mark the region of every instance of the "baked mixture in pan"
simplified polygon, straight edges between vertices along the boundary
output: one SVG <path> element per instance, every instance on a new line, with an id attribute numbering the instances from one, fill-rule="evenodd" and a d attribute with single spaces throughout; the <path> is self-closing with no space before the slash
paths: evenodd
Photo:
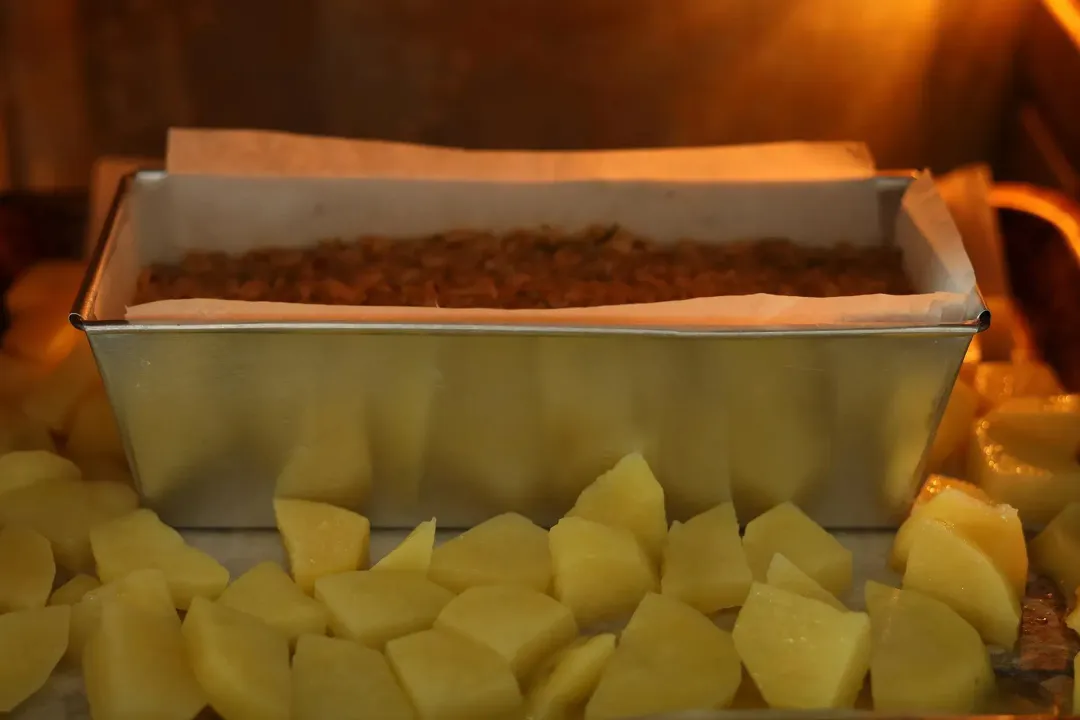
<path id="1" fill-rule="evenodd" d="M 804 247 L 784 239 L 766 239 L 717 245 L 691 241 L 658 243 L 613 225 L 571 233 L 548 228 L 514 231 L 500 235 L 475 231 L 457 231 L 404 240 L 368 236 L 354 241 L 329 240 L 307 249 L 266 248 L 234 256 L 219 252 L 192 252 L 177 264 L 150 266 L 141 275 L 135 303 L 197 298 L 349 305 L 517 309 L 544 309 L 644 303 L 760 293 L 808 297 L 827 297 L 872 294 L 910 294 L 914 291 L 903 270 L 900 249 L 888 247 L 855 247 L 844 244 L 826 248 Z"/>

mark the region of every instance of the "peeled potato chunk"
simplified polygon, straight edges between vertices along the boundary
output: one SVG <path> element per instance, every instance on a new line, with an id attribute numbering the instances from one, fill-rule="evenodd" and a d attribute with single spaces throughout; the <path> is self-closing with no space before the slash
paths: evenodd
<path id="1" fill-rule="evenodd" d="M 82 479 L 81 471 L 73 462 L 52 452 L 43 450 L 15 451 L 0 455 L 0 495 L 35 483 L 42 480 L 55 480 L 78 481 Z"/>
<path id="2" fill-rule="evenodd" d="M 850 589 L 852 580 L 852 553 L 792 503 L 782 503 L 749 522 L 746 527 L 743 544 L 755 581 L 764 582 L 774 554 L 782 554 L 803 571 L 835 596 L 841 596 Z"/>
<path id="3" fill-rule="evenodd" d="M 29 388 L 22 400 L 22 408 L 26 415 L 45 423 L 53 432 L 66 432 L 69 428 L 77 403 L 93 388 L 100 385 L 101 379 L 89 344 L 84 337 L 79 337 L 72 350 L 53 371 Z"/>
<path id="4" fill-rule="evenodd" d="M 119 513 L 114 504 L 100 502 L 104 495 L 98 483 L 53 479 L 40 481 L 6 492 L 0 500 L 0 526 L 20 525 L 34 529 L 50 541 L 57 565 L 73 572 L 91 572 L 94 568 L 94 560 L 91 550 L 89 537 L 91 528 L 117 517 Z M 118 489 L 130 498 L 134 497 L 130 488 Z"/>
<path id="5" fill-rule="evenodd" d="M 46 605 L 55 578 L 56 568 L 49 541 L 34 530 L 17 526 L 11 526 L 0 530 L 0 613 L 37 608 Z"/>
<path id="6" fill-rule="evenodd" d="M 775 554 L 766 573 L 766 581 L 768 585 L 789 591 L 805 597 L 821 601 L 838 610 L 844 611 L 848 609 L 833 595 L 781 554 Z"/>
<path id="7" fill-rule="evenodd" d="M 617 718 L 643 717 L 687 710 L 705 710 L 723 708 L 730 705 L 742 680 L 742 668 L 731 635 L 720 629 L 702 614 L 676 599 L 650 593 L 644 598 L 623 632 L 615 652 L 602 671 L 597 687 L 586 707 L 585 720 L 605 720 Z"/>
<path id="8" fill-rule="evenodd" d="M 978 546 L 995 564 L 1009 580 L 1018 598 L 1023 596 L 1026 586 L 1028 571 L 1028 553 L 1022 525 L 1016 510 L 1008 505 L 995 505 L 984 502 L 956 489 L 947 489 L 929 501 L 915 508 L 910 518 L 900 528 L 895 539 L 889 563 L 898 572 L 903 572 L 911 546 L 912 529 L 921 519 L 934 519 L 948 524 L 952 529 Z"/>
<path id="9" fill-rule="evenodd" d="M 955 469 L 953 466 L 962 467 L 967 455 L 967 447 L 971 432 L 971 428 L 977 416 L 980 399 L 978 394 L 963 379 L 958 379 L 953 388 L 930 449 L 927 459 L 927 467 L 930 472 L 942 472 Z"/>
<path id="10" fill-rule="evenodd" d="M 1073 595 L 1080 587 L 1080 511 L 1080 501 L 1066 505 L 1054 518 L 1032 541 L 1030 547 L 1032 561 L 1037 569 L 1054 580 L 1066 595 Z"/>
<path id="11" fill-rule="evenodd" d="M 866 602 L 872 623 L 873 645 L 870 674 L 874 708 L 879 711 L 891 712 L 976 714 L 994 687 L 994 677 L 988 652 L 976 630 L 949 606 L 929 596 L 913 590 L 899 590 L 868 581 L 866 589 Z"/>
<path id="12" fill-rule="evenodd" d="M 87 645 L 98 628 L 104 604 L 119 599 L 127 607 L 144 614 L 152 615 L 169 620 L 177 617 L 172 598 L 164 573 L 157 569 L 144 569 L 134 571 L 120 579 L 85 593 L 81 600 L 72 606 L 70 637 L 67 655 L 76 664 L 80 662 Z"/>
<path id="13" fill-rule="evenodd" d="M 104 599 L 96 627 L 86 647 L 82 667 L 88 701 L 94 720 L 138 720 L 142 718 L 158 718 L 162 720 L 193 720 L 207 704 L 206 696 L 196 679 L 182 635 L 180 621 L 169 602 L 165 607 L 166 613 L 133 605 L 122 595 Z"/>
<path id="14" fill-rule="evenodd" d="M 663 554 L 662 593 L 678 599 L 707 614 L 740 605 L 745 598 L 753 578 L 741 540 L 733 503 L 724 503 L 691 519 L 684 524 L 672 524 Z"/>
<path id="15" fill-rule="evenodd" d="M 931 474 L 927 478 L 914 502 L 914 508 L 928 502 L 932 499 L 946 490 L 951 489 L 956 490 L 989 504 L 994 503 L 991 499 L 982 489 L 970 482 L 941 474 Z"/>
<path id="16" fill-rule="evenodd" d="M 21 703 L 43 687 L 54 669 L 64 655 L 68 640 L 70 611 L 69 606 L 56 606 L 13 612 L 0 615 L 0 675 L 0 712 L 11 712 Z"/>
<path id="17" fill-rule="evenodd" d="M 353 640 L 380 650 L 389 640 L 432 627 L 437 616 L 453 597 L 453 593 L 429 580 L 421 572 L 388 570 L 379 572 L 369 571 L 354 571 L 321 577 L 315 584 L 315 597 L 329 610 L 329 626 L 334 636 Z"/>
<path id="18" fill-rule="evenodd" d="M 382 653 L 350 641 L 313 635 L 303 635 L 298 639 L 292 663 L 292 720 L 368 720 L 375 717 L 384 720 L 413 720 L 415 714 L 404 692 L 399 685 Z"/>
<path id="19" fill-rule="evenodd" d="M 564 720 L 573 711 L 582 707 L 592 694 L 604 669 L 616 649 L 616 638 L 614 634 L 607 633 L 581 639 L 549 658 L 538 671 L 529 689 L 526 700 L 527 709 L 526 716 L 532 720 Z"/>
<path id="20" fill-rule="evenodd" d="M 195 597 L 183 622 L 182 632 L 196 679 L 208 698 L 210 706 L 226 720 L 289 720 L 291 705 L 291 684 L 288 639 L 284 634 L 248 614 L 223 606 L 201 597 Z"/>
<path id="21" fill-rule="evenodd" d="M 573 641 L 577 635 L 577 626 L 570 610 L 551 597 L 530 589 L 517 586 L 483 586 L 468 589 L 447 604 L 435 620 L 434 627 L 459 633 L 493 649 L 509 663 L 516 676 L 520 679 L 528 677 L 541 660 Z"/>
<path id="22" fill-rule="evenodd" d="M 1024 361 L 1026 362 L 982 362 L 975 370 L 974 389 L 982 399 L 983 409 L 988 410 L 998 406 L 1010 399 L 1020 397 L 1034 397 L 1060 395 L 1063 391 L 1060 382 L 1051 368 L 1042 362 Z"/>
<path id="23" fill-rule="evenodd" d="M 103 388 L 91 391 L 78 402 L 74 409 L 65 445 L 65 452 L 74 457 L 85 457 L 104 456 L 123 458 L 125 453 L 118 425 L 109 400 Z"/>
<path id="24" fill-rule="evenodd" d="M 412 570 L 426 573 L 429 568 L 434 547 L 436 524 L 436 519 L 431 520 L 420 523 L 398 546 L 374 565 L 372 570 Z"/>
<path id="25" fill-rule="evenodd" d="M 1080 502 L 1080 461 L 1075 454 L 1080 442 L 1080 394 L 1049 398 L 1017 398 L 1007 401 L 976 423 L 971 451 L 969 474 L 994 501 L 1016 507 L 1025 526 L 1042 526 L 1049 522 L 1063 506 L 1071 502 Z"/>
<path id="26" fill-rule="evenodd" d="M 421 720 L 515 720 L 521 716 L 523 700 L 513 673 L 508 663 L 493 650 L 463 636 L 442 630 L 431 629 L 393 640 L 386 647 L 387 659 Z"/>
<path id="27" fill-rule="evenodd" d="M 986 642 L 1009 648 L 1015 644 L 1018 635 L 1020 618 L 1020 602 L 1009 581 L 988 556 L 974 543 L 940 521 L 929 518 L 917 518 L 911 529 L 911 544 L 902 588 L 920 591 L 948 605 L 976 629 Z"/>
<path id="28" fill-rule="evenodd" d="M 328 612 L 322 604 L 303 593 L 284 570 L 276 562 L 264 562 L 258 564 L 230 584 L 217 599 L 219 604 L 250 614 L 283 632 L 292 642 L 302 634 L 325 635 L 328 619 Z"/>
<path id="29" fill-rule="evenodd" d="M 567 517 L 579 517 L 626 530 L 636 537 L 654 563 L 659 563 L 667 534 L 667 525 L 664 492 L 645 459 L 640 453 L 631 453 L 620 459 L 612 469 L 603 474 L 581 492 L 574 506 L 567 512 Z"/>
<path id="30" fill-rule="evenodd" d="M 97 578 L 84 574 L 77 574 L 53 592 L 48 601 L 48 605 L 73 605 L 77 603 L 90 591 L 100 587 L 100 583 Z"/>
<path id="31" fill-rule="evenodd" d="M 229 582 L 229 572 L 210 555 L 187 544 L 179 533 L 163 523 L 152 510 L 141 509 L 94 527 L 90 533 L 90 542 L 101 581 L 110 582 L 138 569 L 156 568 L 164 572 L 176 609 L 187 609 L 195 597 L 217 598 Z"/>
<path id="32" fill-rule="evenodd" d="M 740 657 L 766 702 L 773 708 L 802 709 L 851 708 L 861 688 L 870 663 L 871 649 L 871 627 L 869 617 L 864 613 L 844 612 L 818 601 L 771 586 L 755 583 L 735 623 L 733 638 Z"/>
<path id="33" fill-rule="evenodd" d="M 324 576 L 358 569 L 367 563 L 370 538 L 370 522 L 362 515 L 328 504 L 310 501 L 278 498 L 274 500 L 276 522 L 288 555 L 291 572 L 298 586 L 306 593 L 311 594 L 317 579 Z"/>
<path id="34" fill-rule="evenodd" d="M 518 585 L 546 593 L 551 585 L 552 562 L 548 544 L 548 533 L 528 519 L 516 513 L 505 513 L 485 521 L 434 549 L 429 569 L 430 579 L 455 592 L 460 592 L 470 587 L 484 585 Z"/>
<path id="35" fill-rule="evenodd" d="M 564 517 L 550 531 L 551 556 L 554 567 L 554 596 L 572 611 L 579 627 L 585 628 L 602 621 L 617 619 L 629 615 L 645 595 L 657 589 L 657 581 L 651 562 L 636 539 L 627 531 L 577 517 Z"/>

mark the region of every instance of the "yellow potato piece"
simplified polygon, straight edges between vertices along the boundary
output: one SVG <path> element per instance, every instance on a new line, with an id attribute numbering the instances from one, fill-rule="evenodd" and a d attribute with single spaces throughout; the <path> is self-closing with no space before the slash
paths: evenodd
<path id="1" fill-rule="evenodd" d="M 954 489 L 989 504 L 994 503 L 991 499 L 982 489 L 970 482 L 939 474 L 931 474 L 924 483 L 914 502 L 914 508 L 928 502 L 935 497 L 948 489 Z"/>
<path id="2" fill-rule="evenodd" d="M 48 601 L 48 605 L 75 605 L 90 591 L 100 587 L 98 579 L 92 576 L 80 573 L 76 575 L 54 591 Z"/>
<path id="3" fill-rule="evenodd" d="M 81 333 L 70 324 L 67 314 L 52 307 L 43 307 L 27 311 L 14 319 L 4 337 L 2 347 L 6 353 L 50 367 L 55 367 L 68 356 L 82 339 Z"/>
<path id="4" fill-rule="evenodd" d="M 538 671 L 529 689 L 526 700 L 527 711 L 525 716 L 533 720 L 565 720 L 575 710 L 580 710 L 593 692 L 603 671 L 616 648 L 616 638 L 614 634 L 607 633 L 581 639 L 570 646 L 550 657 Z"/>
<path id="5" fill-rule="evenodd" d="M 432 629 L 396 639 L 387 644 L 386 655 L 390 665 L 409 698 L 420 720 L 515 720 L 521 717 L 523 700 L 513 673 L 506 661 L 491 649 L 455 633 Z"/>
<path id="6" fill-rule="evenodd" d="M 585 720 L 607 720 L 616 718 L 643 717 L 678 711 L 720 709 L 730 705 L 742 680 L 742 669 L 731 635 L 717 627 L 701 613 L 675 599 L 650 593 L 644 598 L 628 624 L 613 655 L 602 671 L 597 687 L 585 709 Z"/>
<path id="7" fill-rule="evenodd" d="M 86 264 L 80 261 L 55 259 L 39 261 L 19 274 L 6 292 L 4 299 L 11 314 L 15 316 L 44 307 L 54 309 L 66 317 L 75 300 L 87 270 Z"/>
<path id="8" fill-rule="evenodd" d="M 869 667 L 871 654 L 871 623 L 866 613 L 843 612 L 818 601 L 777 588 L 755 582 L 735 623 L 733 638 L 740 657 L 766 702 L 773 708 L 806 709 L 849 708 L 853 706 Z"/>
<path id="9" fill-rule="evenodd" d="M 250 614 L 283 632 L 292 642 L 302 634 L 325 635 L 328 619 L 328 612 L 322 604 L 303 593 L 281 566 L 274 562 L 264 562 L 258 564 L 230 584 L 217 599 L 219 604 Z"/>
<path id="10" fill-rule="evenodd" d="M 370 536 L 370 524 L 367 518 L 348 510 L 324 503 L 280 498 L 274 500 L 276 523 L 286 549 L 293 578 L 305 593 L 311 594 L 318 578 L 361 568 L 368 560 Z"/>
<path id="11" fill-rule="evenodd" d="M 1030 549 L 1032 563 L 1037 570 L 1053 579 L 1066 595 L 1074 595 L 1080 588 L 1080 519 L 1080 502 L 1067 504 L 1054 518 L 1031 542 Z"/>
<path id="12" fill-rule="evenodd" d="M 461 634 L 494 650 L 508 662 L 519 680 L 527 678 L 544 658 L 573 641 L 577 636 L 578 629 L 571 611 L 553 598 L 533 590 L 517 586 L 482 586 L 468 589 L 447 604 L 435 620 L 434 627 Z"/>
<path id="13" fill-rule="evenodd" d="M 0 398 L 16 398 L 21 396 L 34 384 L 48 373 L 49 367 L 34 361 L 12 356 L 5 352 L 0 352 Z"/>
<path id="14" fill-rule="evenodd" d="M 68 432 L 77 405 L 81 398 L 101 383 L 96 363 L 89 345 L 85 338 L 81 338 L 72 350 L 56 367 L 52 372 L 30 388 L 23 398 L 21 406 L 26 415 L 42 422 L 54 432 Z"/>
<path id="15" fill-rule="evenodd" d="M 45 424 L 26 416 L 20 408 L 0 404 L 0 456 L 17 451 L 42 450 L 55 453 L 56 447 L 53 438 Z"/>
<path id="16" fill-rule="evenodd" d="M 429 569 L 429 577 L 437 583 L 455 592 L 460 592 L 470 587 L 484 585 L 518 585 L 542 592 L 549 591 L 552 574 L 552 562 L 548 544 L 548 532 L 517 513 L 504 513 L 486 521 L 434 548 Z"/>
<path id="17" fill-rule="evenodd" d="M 87 645 L 98 628 L 104 605 L 115 600 L 134 610 L 178 623 L 177 613 L 163 572 L 156 569 L 136 570 L 118 580 L 101 586 L 84 594 L 80 601 L 72 606 L 69 641 L 67 655 L 76 664 L 80 663 Z"/>
<path id="18" fill-rule="evenodd" d="M 994 501 L 1016 507 L 1025 526 L 1040 527 L 1049 522 L 1067 503 L 1080 501 L 1080 461 L 1076 456 L 1076 448 L 1080 446 L 1080 394 L 1048 398 L 1017 398 L 1007 401 L 976 423 L 968 474 Z"/>
<path id="19" fill-rule="evenodd" d="M 678 599 L 707 614 L 742 604 L 753 579 L 739 533 L 739 528 L 733 504 L 725 503 L 698 515 L 683 524 L 674 523 L 668 535 L 663 555 L 662 593 Z"/>
<path id="20" fill-rule="evenodd" d="M 916 518 L 910 530 L 912 538 L 902 588 L 919 591 L 943 602 L 974 626 L 986 642 L 1012 649 L 1018 636 L 1020 617 L 1020 602 L 1009 581 L 988 556 L 974 543 L 940 521 L 930 518 Z"/>
<path id="21" fill-rule="evenodd" d="M 976 630 L 949 606 L 929 596 L 913 590 L 899 590 L 868 581 L 866 589 L 866 600 L 874 637 L 870 671 L 874 710 L 889 712 L 974 714 L 981 709 L 994 687 L 994 677 L 988 652 Z"/>
<path id="22" fill-rule="evenodd" d="M 165 609 L 171 614 L 163 614 L 160 610 L 146 611 L 122 596 L 115 596 L 104 601 L 100 609 L 97 626 L 86 647 L 82 664 L 86 694 L 94 720 L 136 720 L 144 717 L 165 720 L 193 720 L 207 704 L 206 696 L 196 679 L 181 630 L 180 620 L 167 602 Z M 164 601 L 169 601 L 163 579 L 159 579 Z"/>
<path id="23" fill-rule="evenodd" d="M 977 393 L 962 379 L 958 379 L 954 386 L 927 456 L 927 468 L 929 472 L 936 473 L 952 470 L 954 466 L 961 467 L 966 460 L 968 443 L 971 435 L 971 429 L 978 413 L 980 399 Z"/>
<path id="24" fill-rule="evenodd" d="M 63 656 L 67 645 L 70 608 L 66 606 L 56 606 L 19 611 L 0 615 L 0 647 L 3 651 L 0 655 L 0 713 L 10 712 L 44 686 L 52 672 Z"/>
<path id="25" fill-rule="evenodd" d="M 0 530 L 0 613 L 38 608 L 46 605 L 55 578 L 56 568 L 49 541 L 34 530 L 17 526 L 10 526 Z"/>
<path id="26" fill-rule="evenodd" d="M 372 718 L 383 720 L 412 720 L 416 716 L 382 653 L 349 641 L 312 635 L 303 635 L 298 639 L 292 663 L 292 720 L 368 720 Z"/>
<path id="27" fill-rule="evenodd" d="M 15 451 L 0 455 L 0 497 L 7 492 L 31 485 L 42 480 L 80 481 L 82 477 L 80 469 L 71 461 L 52 452 L 41 450 Z"/>
<path id="28" fill-rule="evenodd" d="M 291 707 L 291 683 L 288 639 L 284 634 L 250 615 L 218 604 L 201 597 L 195 597 L 181 626 L 195 678 L 205 693 L 211 707 L 226 720 L 289 720 Z"/>
<path id="29" fill-rule="evenodd" d="M 389 640 L 432 627 L 437 616 L 453 597 L 453 593 L 429 580 L 421 573 L 410 571 L 354 571 L 321 577 L 315 584 L 315 596 L 329 611 L 329 626 L 334 636 L 354 640 L 370 647 L 381 649 Z"/>
<path id="30" fill-rule="evenodd" d="M 984 502 L 956 489 L 947 489 L 929 501 L 915 508 L 911 516 L 900 528 L 895 539 L 889 563 L 896 572 L 903 572 L 911 546 L 913 527 L 922 519 L 934 519 L 948 524 L 952 529 L 978 546 L 995 564 L 1008 579 L 1017 597 L 1022 597 L 1026 587 L 1028 571 L 1028 554 L 1023 529 L 1017 511 L 1007 505 L 995 505 Z"/>
<path id="31" fill-rule="evenodd" d="M 65 453 L 74 457 L 108 456 L 123 459 L 124 455 L 124 448 L 117 422 L 108 398 L 103 388 L 89 391 L 75 406 L 67 435 Z"/>
<path id="32" fill-rule="evenodd" d="M 103 498 L 126 493 L 130 499 L 131 489 L 105 488 L 82 481 L 60 480 L 43 480 L 4 493 L 0 506 L 0 525 L 21 525 L 34 529 L 50 541 L 57 565 L 73 572 L 93 572 L 95 561 L 91 552 L 89 536 L 91 529 L 118 516 L 118 511 L 113 502 L 103 502 Z M 129 507 L 129 503 L 124 503 L 120 509 Z"/>
<path id="33" fill-rule="evenodd" d="M 630 532 L 642 545 L 653 562 L 659 564 L 665 542 L 667 527 L 664 492 L 645 459 L 640 453 L 631 453 L 621 458 L 612 469 L 603 474 L 581 492 L 575 504 L 565 516 L 570 517 L 579 517 Z"/>
<path id="34" fill-rule="evenodd" d="M 852 579 L 852 554 L 832 536 L 791 503 L 783 503 L 752 520 L 746 527 L 743 544 L 755 581 L 764 582 L 774 554 L 782 554 L 837 598 L 850 590 Z"/>
<path id="35" fill-rule="evenodd" d="M 820 601 L 838 610 L 844 611 L 848 609 L 833 595 L 781 554 L 775 554 L 766 573 L 766 583 L 771 586 L 779 588 L 802 596 Z"/>
<path id="36" fill-rule="evenodd" d="M 628 616 L 647 593 L 655 591 L 658 585 L 651 561 L 633 535 L 626 531 L 578 517 L 565 517 L 550 530 L 550 543 L 554 574 L 554 596 L 572 611 L 579 627 L 586 628 L 599 622 Z"/>
<path id="37" fill-rule="evenodd" d="M 185 610 L 195 597 L 217 598 L 229 582 L 229 572 L 210 555 L 187 544 L 179 533 L 163 523 L 152 510 L 140 509 L 93 527 L 90 532 L 90 541 L 99 576 L 104 583 L 116 580 L 135 570 L 153 568 L 160 569 L 164 574 L 176 608 Z"/>
<path id="38" fill-rule="evenodd" d="M 436 527 L 436 519 L 431 520 L 420 523 L 401 543 L 372 567 L 373 570 L 409 570 L 427 573 L 429 568 L 434 547 Z"/>
<path id="39" fill-rule="evenodd" d="M 1051 368 L 1042 362 L 982 362 L 975 371 L 974 389 L 981 399 L 983 411 L 992 409 L 1013 398 L 1049 396 L 1058 395 L 1063 392 L 1062 386 Z"/>

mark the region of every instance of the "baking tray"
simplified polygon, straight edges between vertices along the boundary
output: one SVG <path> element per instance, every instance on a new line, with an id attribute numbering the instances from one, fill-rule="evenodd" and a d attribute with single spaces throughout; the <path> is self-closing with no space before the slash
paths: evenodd
<path id="1" fill-rule="evenodd" d="M 515 510 L 547 525 L 569 508 L 580 489 L 627 451 L 642 450 L 664 484 L 672 519 L 684 518 L 731 497 L 745 519 L 782 500 L 796 499 L 817 521 L 830 528 L 894 528 L 915 495 L 924 455 L 971 338 L 990 322 L 984 308 L 973 321 L 914 327 L 806 328 L 758 331 L 632 326 L 568 327 L 331 322 L 136 322 L 122 319 L 135 285 L 138 226 L 169 179 L 161 173 L 140 173 L 126 180 L 118 193 L 72 319 L 87 334 L 112 402 L 144 502 L 174 526 L 192 528 L 272 527 L 271 498 L 276 493 L 358 507 L 380 528 L 408 527 L 435 514 L 443 527 L 468 527 L 500 511 Z M 888 243 L 912 175 L 889 174 L 874 182 L 882 231 Z"/>

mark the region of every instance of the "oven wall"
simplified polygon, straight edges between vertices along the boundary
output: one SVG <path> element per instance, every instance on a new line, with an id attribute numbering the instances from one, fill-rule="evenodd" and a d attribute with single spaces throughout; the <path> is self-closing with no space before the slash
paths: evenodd
<path id="1" fill-rule="evenodd" d="M 867 140 L 884 167 L 932 166 L 940 171 L 976 159 L 994 159 L 1012 83 L 1013 51 L 1031 0 L 447 0 L 191 0 L 174 3 L 139 0 L 38 0 L 0 2 L 0 133 L 6 122 L 6 153 L 0 150 L 0 179 L 31 189 L 85 184 L 92 159 L 102 154 L 160 155 L 169 125 L 246 126 L 490 148 L 582 148 L 715 144 L 799 138 Z"/>

